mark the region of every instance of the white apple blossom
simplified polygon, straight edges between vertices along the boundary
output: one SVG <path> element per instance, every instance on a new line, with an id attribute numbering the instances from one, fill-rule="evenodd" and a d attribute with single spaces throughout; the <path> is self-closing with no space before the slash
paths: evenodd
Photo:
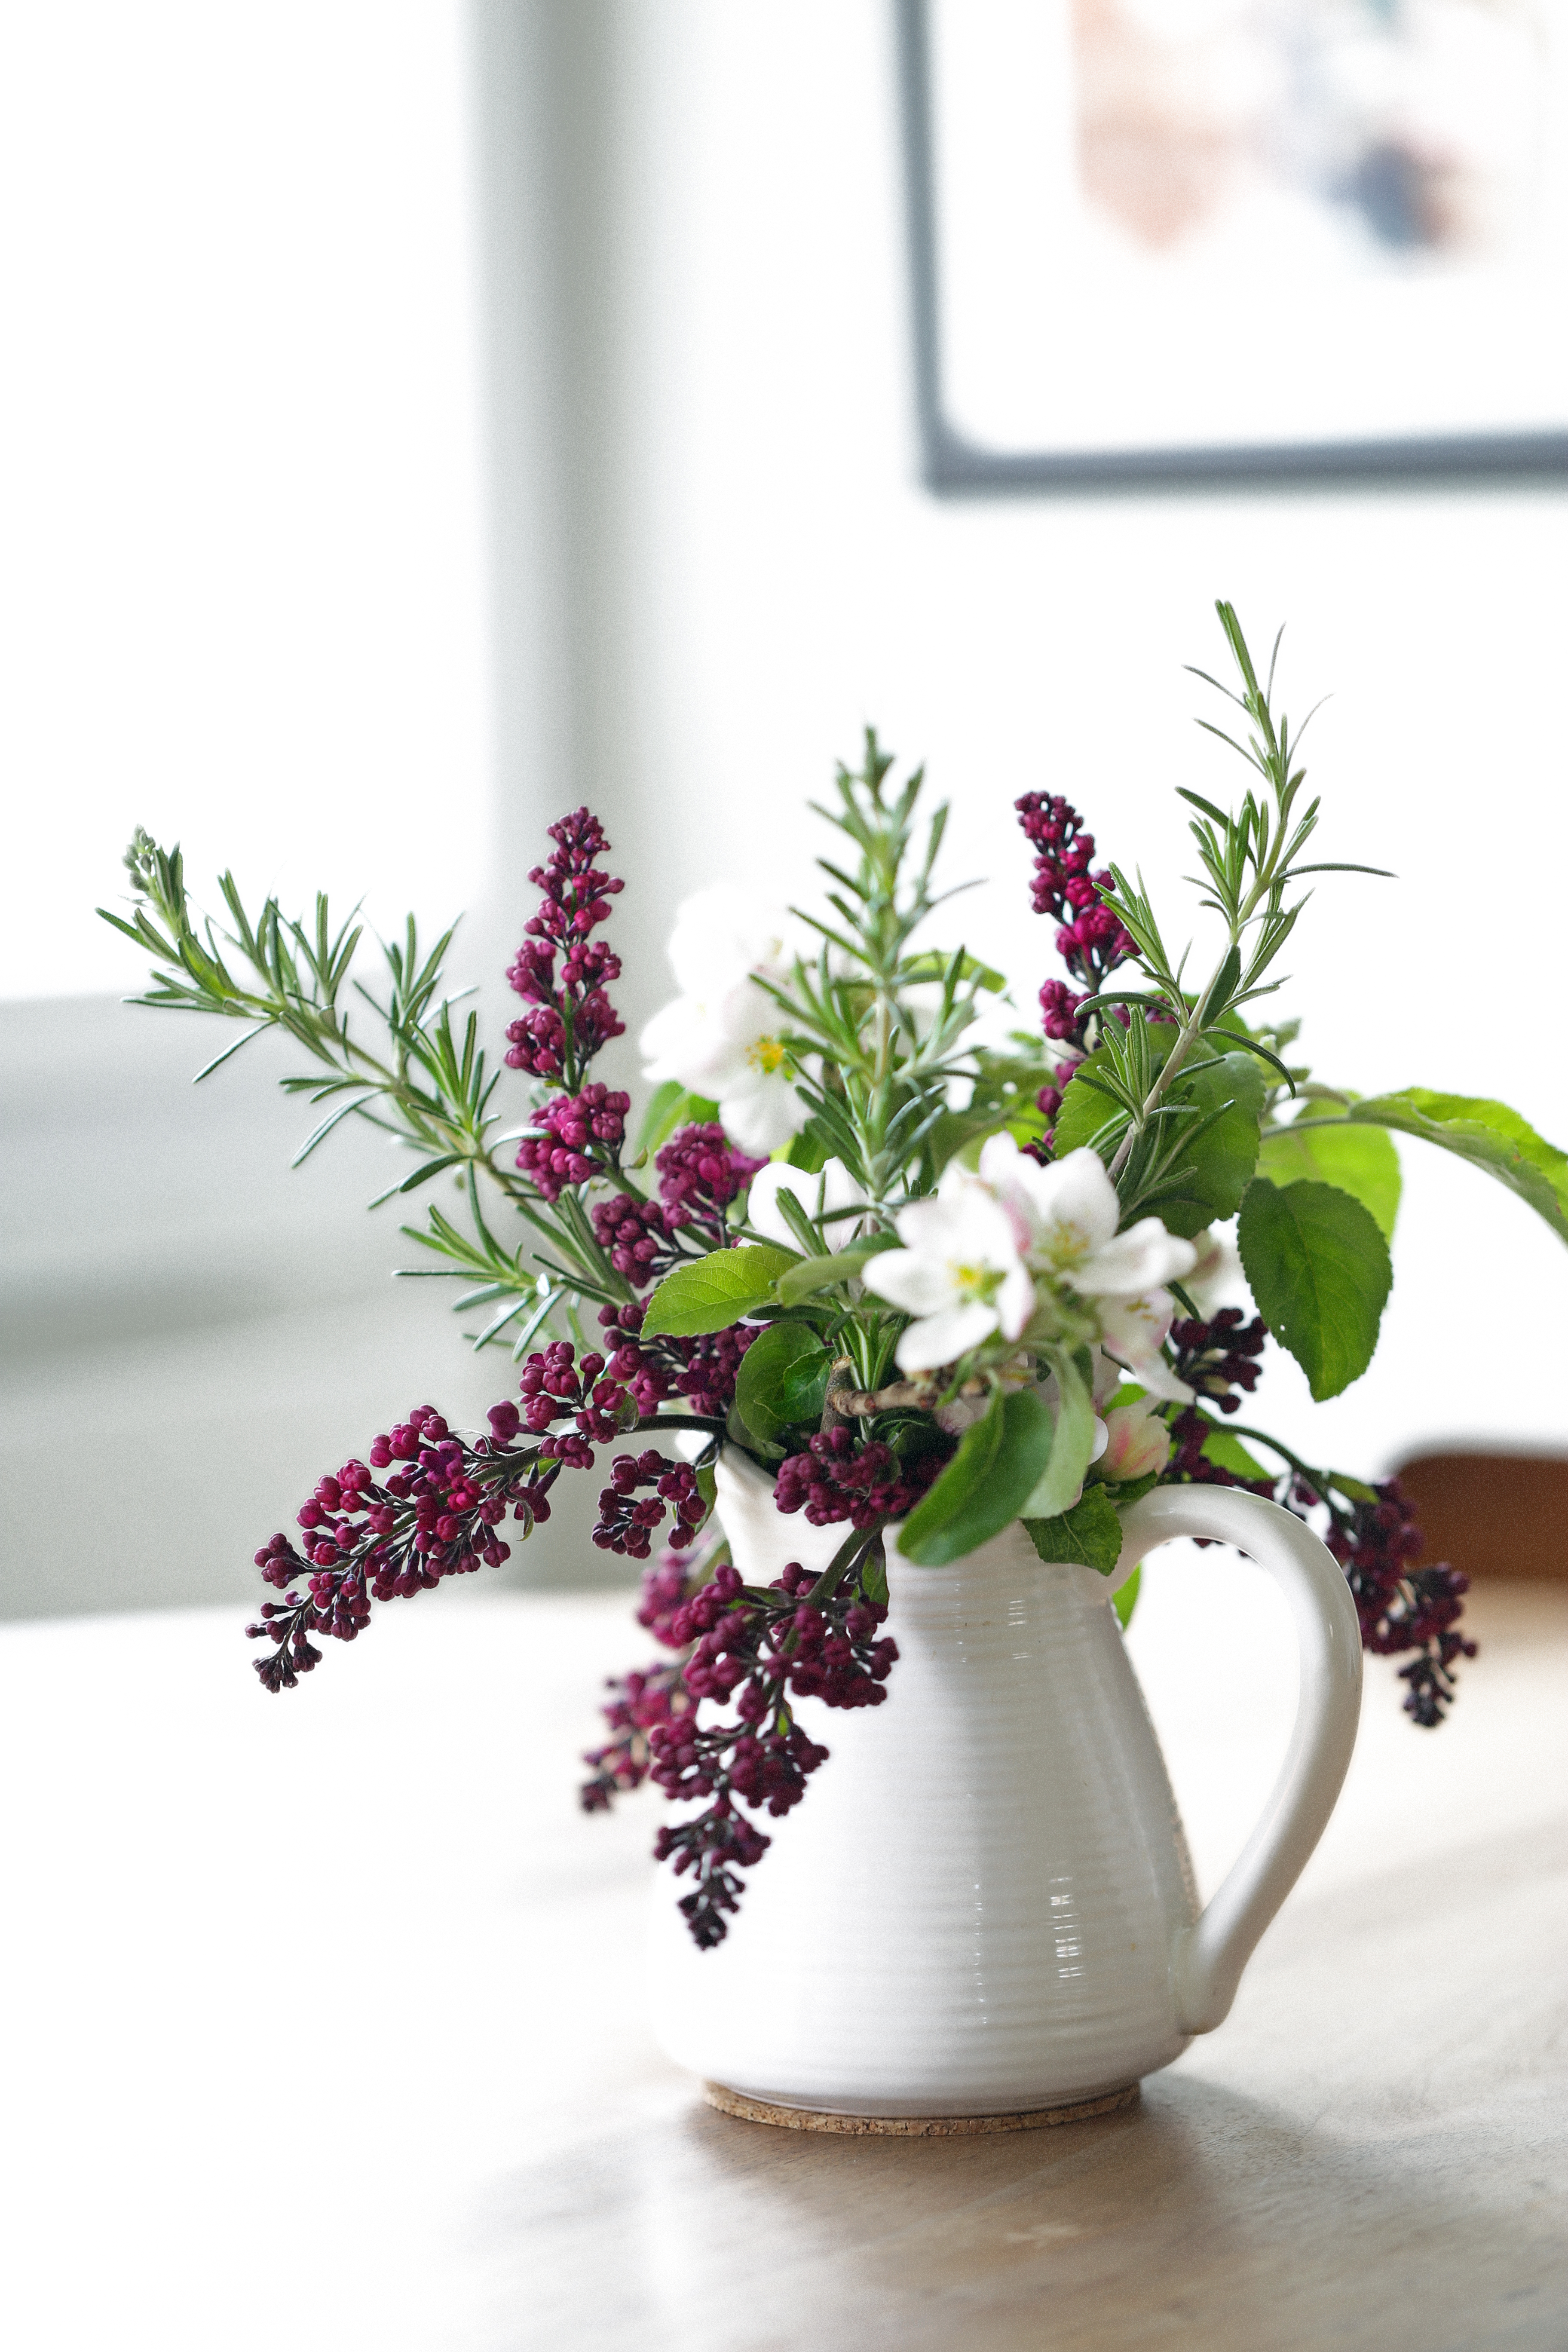
<path id="1" fill-rule="evenodd" d="M 843 1164 L 837 1157 L 828 1159 L 820 1171 L 811 1172 L 774 1160 L 758 1172 L 751 1186 L 747 1220 L 757 1232 L 789 1249 L 800 1246 L 779 1204 L 779 1194 L 788 1192 L 797 1200 L 808 1217 L 816 1217 L 860 1205 L 864 1195 Z M 825 1247 L 831 1252 L 845 1248 L 858 1231 L 858 1220 L 844 1215 L 824 1228 Z"/>
<path id="2" fill-rule="evenodd" d="M 868 1287 L 918 1318 L 902 1333 L 895 1354 L 900 1370 L 913 1373 L 952 1362 L 998 1330 L 1008 1339 L 1018 1339 L 1035 1309 L 1035 1290 L 1018 1251 L 1013 1223 L 988 1187 L 959 1167 L 949 1167 L 935 1195 L 901 1210 L 895 1222 L 903 1248 L 884 1253 L 868 1263 L 862 1276 Z"/>
<path id="3" fill-rule="evenodd" d="M 980 1173 L 1013 1218 L 1020 1249 L 1037 1281 L 1063 1284 L 1096 1304 L 1104 1349 L 1131 1370 L 1152 1394 L 1190 1402 L 1191 1392 L 1170 1370 L 1160 1352 L 1174 1312 L 1174 1302 L 1162 1285 L 1190 1271 L 1197 1255 L 1191 1243 L 1172 1234 L 1153 1215 L 1118 1234 L 1121 1203 L 1099 1155 L 1086 1146 L 1045 1167 L 1023 1153 L 1011 1135 L 1005 1133 L 988 1139 L 980 1156 Z"/>
<path id="4" fill-rule="evenodd" d="M 1015 1217 L 1021 1250 L 1033 1268 L 1089 1297 L 1127 1298 L 1141 1297 L 1171 1277 L 1188 1273 L 1196 1258 L 1192 1244 L 1170 1234 L 1157 1217 L 1146 1217 L 1122 1234 L 1117 1229 L 1121 1213 L 1116 1191 L 1098 1154 L 1086 1146 L 1045 1167 L 1022 1151 L 1011 1134 L 1004 1132 L 987 1139 L 980 1156 L 980 1175 Z"/>
<path id="5" fill-rule="evenodd" d="M 785 1064 L 780 1009 L 757 979 L 782 979 L 792 957 L 790 920 L 782 910 L 728 884 L 696 893 L 679 907 L 668 951 L 682 994 L 652 1017 L 641 1034 L 647 1076 L 657 1084 L 671 1080 L 717 1101 L 721 1121 L 733 1140 L 745 1151 L 767 1153 L 778 1149 L 805 1125 L 807 1116 Z"/>
<path id="6" fill-rule="evenodd" d="M 1161 1351 L 1174 1315 L 1175 1303 L 1167 1290 L 1156 1289 L 1139 1298 L 1100 1301 L 1101 1347 L 1117 1358 L 1152 1395 L 1176 1402 L 1192 1402 L 1194 1392 L 1173 1373 Z"/>

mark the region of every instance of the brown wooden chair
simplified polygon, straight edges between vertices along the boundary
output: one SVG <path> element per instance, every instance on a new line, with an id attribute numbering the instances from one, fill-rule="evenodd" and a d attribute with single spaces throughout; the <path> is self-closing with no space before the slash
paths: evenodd
<path id="1" fill-rule="evenodd" d="M 1414 1502 L 1426 1539 L 1419 1564 L 1448 1563 L 1473 1578 L 1568 1578 L 1568 1455 L 1454 1451 L 1414 1455 L 1394 1473 Z"/>

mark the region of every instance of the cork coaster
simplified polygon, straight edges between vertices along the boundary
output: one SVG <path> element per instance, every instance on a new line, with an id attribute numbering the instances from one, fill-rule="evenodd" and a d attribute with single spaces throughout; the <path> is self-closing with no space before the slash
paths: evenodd
<path id="1" fill-rule="evenodd" d="M 904 2117 L 838 2114 L 776 2105 L 749 2097 L 710 2081 L 703 2085 L 703 2096 L 712 2107 L 735 2117 L 791 2129 L 851 2136 L 925 2137 L 963 2137 L 989 2133 L 1045 2128 L 1102 2116 L 1132 2105 L 1141 2093 L 1137 2083 L 1093 2099 L 1039 2110 L 984 2116 Z"/>

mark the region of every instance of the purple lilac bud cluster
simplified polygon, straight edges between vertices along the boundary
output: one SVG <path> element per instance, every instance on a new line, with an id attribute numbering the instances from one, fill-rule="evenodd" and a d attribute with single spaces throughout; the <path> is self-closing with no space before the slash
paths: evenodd
<path id="1" fill-rule="evenodd" d="M 534 1113 L 536 1131 L 521 1139 L 515 1164 L 531 1178 L 542 1198 L 552 1203 L 566 1186 L 583 1184 L 597 1174 L 618 1168 L 630 1096 L 594 1081 L 576 1095 L 555 1095 Z"/>
<path id="2" fill-rule="evenodd" d="M 580 1791 L 583 1809 L 588 1812 L 608 1811 L 616 1796 L 633 1792 L 646 1779 L 653 1759 L 648 1738 L 654 1730 L 690 1713 L 695 1704 L 684 1687 L 679 1663 L 672 1661 L 607 1681 L 611 1696 L 601 1709 L 611 1735 L 606 1743 L 584 1756 L 592 1774 Z"/>
<path id="3" fill-rule="evenodd" d="M 1224 1414 L 1234 1414 L 1239 1408 L 1238 1387 L 1249 1393 L 1256 1388 L 1268 1329 L 1259 1317 L 1244 1328 L 1241 1310 L 1226 1307 L 1208 1320 L 1187 1319 L 1173 1325 L 1171 1334 L 1177 1375 Z M 1165 1483 L 1191 1483 L 1239 1487 L 1265 1497 L 1273 1496 L 1277 1481 L 1265 1475 L 1251 1480 L 1212 1460 L 1204 1448 L 1212 1424 L 1196 1404 L 1186 1406 L 1170 1423 L 1173 1452 L 1163 1477 Z"/>
<path id="4" fill-rule="evenodd" d="M 452 1433 L 436 1409 L 425 1405 L 372 1444 L 369 1465 L 354 1459 L 321 1480 L 297 1514 L 303 1535 L 298 1545 L 279 1532 L 255 1558 L 266 1583 L 285 1592 L 281 1603 L 266 1602 L 247 1634 L 273 1643 L 270 1654 L 253 1662 L 265 1688 L 274 1693 L 293 1685 L 322 1657 L 311 1636 L 352 1642 L 368 1622 L 372 1602 L 410 1596 L 450 1576 L 503 1561 L 510 1549 L 496 1532 L 510 1508 L 527 1531 L 550 1516 L 549 1491 L 558 1471 L 540 1467 L 536 1450 L 515 1454 L 504 1438 L 467 1441 Z"/>
<path id="5" fill-rule="evenodd" d="M 673 1259 L 665 1213 L 660 1204 L 626 1194 L 619 1194 L 593 1205 L 591 1213 L 595 1238 L 615 1271 L 637 1288 L 645 1287 L 662 1275 Z"/>
<path id="6" fill-rule="evenodd" d="M 1478 1655 L 1478 1644 L 1456 1631 L 1469 1579 L 1448 1564 L 1416 1568 L 1424 1541 L 1412 1502 L 1394 1479 L 1376 1486 L 1374 1501 L 1357 1503 L 1348 1516 L 1336 1513 L 1325 1540 L 1344 1569 L 1356 1604 L 1363 1645 L 1377 1654 L 1418 1654 L 1400 1672 L 1408 1687 L 1404 1706 L 1418 1726 L 1435 1728 L 1456 1695 L 1455 1662 Z M 1298 1490 L 1298 1503 L 1309 1507 L 1317 1497 L 1305 1488 Z"/>
<path id="7" fill-rule="evenodd" d="M 556 850 L 529 878 L 544 894 L 507 976 L 510 984 L 531 1009 L 508 1028 L 508 1066 L 572 1090 L 579 1086 L 585 1067 L 606 1042 L 625 1031 L 605 991 L 620 974 L 621 961 L 605 941 L 590 937 L 610 912 L 608 900 L 625 886 L 595 866 L 610 846 L 599 821 L 584 807 L 548 828 Z"/>
<path id="8" fill-rule="evenodd" d="M 1187 1319 L 1174 1323 L 1170 1330 L 1176 1376 L 1229 1416 L 1238 1411 L 1241 1399 L 1232 1391 L 1238 1388 L 1249 1394 L 1255 1391 L 1262 1368 L 1260 1360 L 1268 1332 L 1260 1316 L 1245 1326 L 1241 1309 L 1223 1308 L 1208 1320 Z"/>
<path id="9" fill-rule="evenodd" d="M 821 1526 L 848 1521 L 858 1529 L 909 1515 L 945 1466 L 957 1442 L 951 1439 L 903 1464 L 882 1441 L 862 1442 L 846 1426 L 814 1434 L 805 1451 L 786 1458 L 778 1467 L 774 1490 L 775 1507 L 783 1514 L 804 1510 L 808 1524 Z"/>
<path id="10" fill-rule="evenodd" d="M 1050 915 L 1059 925 L 1055 944 L 1069 971 L 1092 994 L 1118 964 L 1134 952 L 1134 942 L 1104 897 L 1115 887 L 1110 870 L 1091 872 L 1095 838 L 1084 830 L 1082 817 L 1063 796 L 1028 793 L 1015 803 L 1022 830 L 1037 851 L 1031 890 L 1034 911 Z"/>
<path id="11" fill-rule="evenodd" d="M 510 1549 L 494 1532 L 510 1509 L 529 1533 L 550 1516 L 549 1492 L 562 1468 L 593 1469 L 595 1444 L 607 1443 L 637 1424 L 640 1350 L 625 1348 L 611 1359 L 560 1342 L 530 1355 L 519 1378 L 520 1402 L 505 1400 L 489 1410 L 489 1436 L 470 1441 L 455 1434 L 434 1407 L 424 1406 L 372 1443 L 368 1465 L 353 1460 L 321 1482 L 297 1515 L 303 1536 L 298 1546 L 280 1532 L 255 1558 L 266 1582 L 286 1591 L 283 1604 L 266 1603 L 248 1634 L 277 1645 L 256 1667 L 269 1691 L 289 1686 L 321 1660 L 311 1635 L 352 1641 L 370 1619 L 371 1602 L 411 1595 L 451 1575 L 502 1562 Z M 708 1510 L 695 1470 L 651 1452 L 616 1457 L 593 1540 L 605 1548 L 646 1559 L 654 1529 L 674 1514 L 673 1544 L 690 1544 Z"/>
<path id="12" fill-rule="evenodd" d="M 621 1454 L 612 1464 L 611 1485 L 600 1493 L 600 1517 L 591 1538 L 596 1546 L 636 1559 L 648 1559 L 652 1533 L 672 1511 L 675 1522 L 668 1541 L 678 1551 L 692 1543 L 707 1513 L 695 1469 L 684 1463 L 673 1462 L 653 1448 L 637 1455 Z M 645 1499 L 638 1499 L 644 1488 L 650 1490 Z"/>
<path id="13" fill-rule="evenodd" d="M 887 1609 L 865 1598 L 860 1565 L 818 1579 L 794 1563 L 765 1591 L 746 1587 L 727 1560 L 699 1586 L 667 1555 L 646 1579 L 640 1617 L 666 1645 L 687 1652 L 674 1680 L 659 1667 L 614 1685 L 605 1713 L 613 1738 L 586 1759 L 594 1772 L 582 1795 L 587 1810 L 603 1810 L 618 1790 L 648 1777 L 674 1802 L 712 1800 L 700 1814 L 659 1830 L 654 1853 L 692 1882 L 679 1906 L 700 1948 L 721 1942 L 742 1890 L 739 1873 L 760 1861 L 772 1842 L 737 1806 L 781 1817 L 797 1804 L 828 1753 L 796 1722 L 791 1701 L 810 1697 L 838 1710 L 880 1705 L 898 1649 L 879 1633 Z M 734 1719 L 704 1724 L 699 1716 L 704 1703 L 731 1707 Z"/>
<path id="14" fill-rule="evenodd" d="M 765 1162 L 738 1151 L 717 1124 L 694 1124 L 678 1130 L 656 1155 L 661 1202 L 656 1203 L 626 1195 L 595 1204 L 591 1212 L 595 1235 L 616 1272 L 640 1289 L 660 1277 L 679 1258 L 672 1238 L 679 1228 L 691 1233 L 707 1248 L 725 1246 L 730 1238 L 724 1213 Z"/>
<path id="15" fill-rule="evenodd" d="M 684 1398 L 687 1410 L 705 1419 L 723 1420 L 732 1404 L 741 1361 L 762 1327 L 739 1325 L 691 1339 L 659 1335 L 645 1340 L 640 1337 L 646 1302 L 602 1307 L 597 1317 L 607 1344 L 616 1348 L 614 1365 L 632 1367 L 626 1373 L 630 1393 L 643 1414 L 653 1412 L 671 1394 Z"/>
<path id="16" fill-rule="evenodd" d="M 1031 891 L 1034 911 L 1049 915 L 1058 922 L 1057 947 L 1079 989 L 1051 978 L 1038 991 L 1042 1026 L 1047 1039 L 1068 1049 L 1057 1065 L 1053 1079 L 1039 1089 L 1036 1104 L 1047 1126 L 1042 1150 L 1047 1150 L 1064 1091 L 1088 1046 L 1088 1019 L 1080 1009 L 1120 963 L 1134 951 L 1134 942 L 1103 897 L 1115 887 L 1109 870 L 1091 871 L 1096 844 L 1079 813 L 1061 796 L 1028 793 L 1015 802 L 1021 827 L 1037 852 Z"/>
<path id="17" fill-rule="evenodd" d="M 721 1125 L 711 1123 L 690 1125 L 680 1129 L 658 1151 L 656 1161 L 661 1198 L 670 1224 L 693 1228 L 709 1238 L 709 1246 L 723 1246 L 728 1239 L 724 1212 L 767 1161 L 742 1154 L 726 1137 Z"/>

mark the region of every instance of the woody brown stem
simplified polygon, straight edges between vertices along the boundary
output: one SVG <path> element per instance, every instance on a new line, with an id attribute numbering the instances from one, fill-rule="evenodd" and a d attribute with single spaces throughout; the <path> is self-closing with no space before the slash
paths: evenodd
<path id="1" fill-rule="evenodd" d="M 931 1411 L 945 1384 L 939 1374 L 926 1374 L 912 1380 L 897 1381 L 875 1391 L 854 1389 L 847 1376 L 855 1369 L 847 1357 L 839 1359 L 830 1370 L 821 1426 L 826 1432 L 852 1419 L 868 1416 L 899 1407 Z"/>

